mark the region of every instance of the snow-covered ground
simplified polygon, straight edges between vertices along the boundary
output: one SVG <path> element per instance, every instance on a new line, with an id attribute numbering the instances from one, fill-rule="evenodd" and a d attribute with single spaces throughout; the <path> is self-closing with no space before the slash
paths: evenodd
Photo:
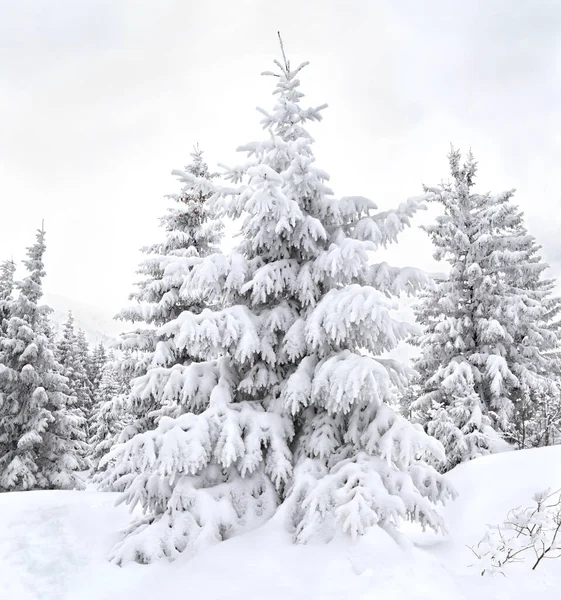
<path id="1" fill-rule="evenodd" d="M 500 523 L 510 508 L 529 503 L 534 492 L 548 487 L 561 489 L 561 446 L 542 449 L 507 453 L 479 459 L 455 469 L 449 476 L 460 494 L 459 499 L 444 510 L 451 533 L 445 538 L 407 528 L 406 543 L 400 546 L 382 531 L 375 532 L 355 544 L 342 537 L 327 545 L 293 546 L 282 528 L 279 517 L 260 529 L 220 544 L 192 559 L 146 566 L 133 564 L 121 568 L 107 562 L 106 556 L 129 518 L 126 508 L 113 506 L 117 495 L 95 492 L 25 492 L 0 495 L 0 600 L 152 600 L 168 598 L 188 598 L 194 600 L 406 600 L 517 600 L 534 598 L 553 600 L 561 597 L 561 560 L 544 561 L 534 573 L 527 564 L 514 565 L 505 576 L 482 577 L 470 566 L 473 557 L 466 545 L 476 543 L 484 532 L 486 523 Z"/>

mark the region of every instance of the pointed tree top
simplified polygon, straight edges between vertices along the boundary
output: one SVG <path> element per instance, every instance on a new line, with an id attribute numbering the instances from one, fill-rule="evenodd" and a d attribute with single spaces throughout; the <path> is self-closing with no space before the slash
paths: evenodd
<path id="1" fill-rule="evenodd" d="M 456 182 L 456 184 L 465 184 L 468 189 L 473 185 L 476 173 L 477 173 L 477 162 L 474 157 L 472 150 L 470 149 L 463 164 L 461 164 L 461 151 L 454 148 L 452 144 L 448 156 L 451 174 Z"/>
<path id="2" fill-rule="evenodd" d="M 287 58 L 285 52 L 284 46 L 280 31 L 277 31 L 277 33 L 279 40 L 282 55 L 286 71 L 289 72 L 290 70 L 290 63 Z"/>
<path id="3" fill-rule="evenodd" d="M 198 142 L 196 143 L 195 143 L 193 147 L 193 151 L 191 152 L 191 156 L 192 156 L 194 160 L 200 160 L 202 159 L 203 151 L 200 147 Z"/>
<path id="4" fill-rule="evenodd" d="M 302 63 L 294 70 L 291 70 L 291 66 L 286 54 L 283 41 L 279 30 L 277 31 L 282 55 L 282 62 L 276 59 L 273 61 L 279 68 L 281 72 L 280 74 L 272 71 L 265 71 L 261 73 L 263 75 L 276 77 L 290 81 L 305 67 L 309 64 L 308 60 Z"/>

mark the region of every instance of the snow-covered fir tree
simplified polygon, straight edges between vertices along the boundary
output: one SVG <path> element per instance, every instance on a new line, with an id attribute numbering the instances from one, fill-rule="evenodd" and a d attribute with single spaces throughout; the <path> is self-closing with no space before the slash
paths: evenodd
<path id="1" fill-rule="evenodd" d="M 131 417 L 127 411 L 127 390 L 123 385 L 119 364 L 112 356 L 103 367 L 101 381 L 95 397 L 95 402 L 90 423 L 90 442 L 91 451 L 90 460 L 94 469 L 98 470 L 99 462 L 109 451 L 114 446 L 119 435 Z"/>
<path id="2" fill-rule="evenodd" d="M 89 377 L 90 368 L 89 364 L 90 358 L 90 348 L 84 330 L 78 329 L 76 336 L 76 344 L 77 350 L 76 354 L 80 370 L 80 378 L 78 382 L 77 396 L 80 405 L 83 409 L 87 419 L 93 409 L 94 399 L 94 389 L 93 384 Z"/>
<path id="3" fill-rule="evenodd" d="M 61 489 L 81 487 L 81 482 L 75 472 L 85 467 L 81 457 L 85 450 L 84 443 L 83 419 L 78 416 L 73 409 L 75 398 L 71 396 L 66 379 L 61 372 L 62 368 L 55 358 L 54 345 L 48 335 L 47 314 L 51 310 L 38 304 L 42 296 L 42 281 L 44 274 L 43 256 L 45 249 L 45 231 L 40 229 L 37 234 L 36 243 L 28 249 L 28 258 L 24 263 L 28 272 L 28 276 L 16 285 L 19 294 L 8 305 L 10 315 L 5 336 L 1 341 L 0 354 L 0 491 L 40 489 Z"/>
<path id="4" fill-rule="evenodd" d="M 0 337 L 7 326 L 6 320 L 9 316 L 9 302 L 11 301 L 14 288 L 14 276 L 16 268 L 16 263 L 12 260 L 5 260 L 0 265 Z"/>
<path id="5" fill-rule="evenodd" d="M 9 260 L 5 260 L 0 263 L 0 297 L 2 300 L 6 300 L 10 298 L 14 287 L 14 276 L 16 268 L 15 262 L 11 259 Z"/>
<path id="6" fill-rule="evenodd" d="M 224 225 L 210 214 L 208 203 L 209 194 L 199 188 L 168 196 L 175 203 L 159 221 L 166 233 L 163 241 L 141 249 L 149 257 L 141 263 L 137 272 L 144 277 L 131 297 L 137 304 L 122 311 L 118 318 L 135 323 L 143 323 L 144 327 L 124 336 L 121 346 L 123 352 L 122 373 L 124 380 L 139 375 L 144 376 L 149 369 L 161 370 L 164 366 L 169 369 L 176 365 L 178 374 L 193 359 L 187 348 L 176 348 L 172 337 L 165 332 L 157 331 L 159 327 L 175 319 L 186 309 L 200 313 L 205 303 L 204 299 L 190 302 L 181 297 L 180 290 L 184 280 L 184 269 L 189 269 L 190 262 L 217 252 Z M 157 415 L 154 411 L 162 408 L 163 404 L 158 391 L 146 390 L 142 378 L 140 384 L 136 381 L 129 398 L 128 412 L 135 417 L 127 426 L 122 435 L 123 440 L 141 431 L 151 428 Z M 191 155 L 192 161 L 186 168 L 187 173 L 210 182 L 214 177 L 204 160 L 202 152 L 197 146 Z"/>
<path id="7" fill-rule="evenodd" d="M 65 367 L 67 363 L 71 363 L 75 362 L 73 355 L 75 354 L 76 350 L 75 346 L 76 342 L 74 326 L 74 319 L 71 311 L 68 311 L 67 319 L 64 325 L 62 335 L 58 345 L 58 358 L 60 363 Z"/>
<path id="8" fill-rule="evenodd" d="M 396 293 L 413 291 L 425 279 L 418 271 L 370 263 L 369 253 L 394 241 L 423 203 L 421 198 L 411 199 L 392 210 L 377 211 L 375 203 L 363 197 L 334 198 L 327 184 L 328 175 L 316 166 L 306 122 L 320 122 L 322 107 L 302 108 L 299 75 L 304 64 L 294 70 L 286 59 L 276 63 L 275 107 L 263 115 L 264 139 L 239 148 L 249 156 L 245 164 L 227 172 L 232 186 L 225 188 L 190 172 L 179 173 L 187 194 L 206 190 L 229 218 L 241 219 L 241 241 L 229 257 L 211 255 L 203 260 L 184 258 L 184 266 L 170 262 L 163 276 L 176 278 L 177 294 L 185 309 L 158 327 L 157 335 L 164 339 L 146 376 L 134 380 L 134 394 L 139 397 L 155 396 L 161 404 L 180 403 L 186 414 L 161 416 L 154 429 L 139 434 L 110 453 L 116 461 L 112 479 L 125 488 L 122 501 L 142 507 L 147 517 L 135 522 L 114 554 L 115 561 L 146 561 L 192 551 L 263 523 L 278 510 L 297 542 L 331 538 L 339 528 L 355 537 L 376 524 L 392 532 L 400 519 L 411 519 L 439 531 L 444 525 L 434 505 L 452 494 L 444 479 L 418 456 L 443 456 L 441 444 L 405 420 L 387 404 L 391 387 L 405 385 L 408 373 L 402 363 L 378 357 L 410 333 L 411 326 L 392 317 Z M 186 352 L 199 362 L 177 364 L 176 355 Z M 223 307 L 199 311 L 186 308 L 211 302 Z"/>
<path id="9" fill-rule="evenodd" d="M 97 473 L 94 477 L 94 482 L 100 481 L 103 476 L 98 473 L 107 469 L 106 463 L 99 469 L 99 461 L 116 442 L 124 427 L 132 422 L 133 417 L 129 393 L 130 389 L 130 378 L 128 370 L 124 366 L 124 362 L 132 362 L 129 356 L 133 353 L 128 349 L 120 352 L 118 359 L 113 350 L 107 351 L 101 342 L 95 348 L 88 361 L 88 372 L 93 379 L 92 387 L 93 403 L 88 416 L 88 432 L 91 451 L 90 460 Z"/>
<path id="10" fill-rule="evenodd" d="M 76 398 L 75 408 L 86 421 L 92 408 L 92 385 L 89 379 L 87 370 L 88 352 L 88 347 L 84 332 L 80 330 L 76 333 L 74 325 L 74 319 L 70 311 L 64 327 L 62 336 L 58 344 L 58 359 L 63 368 L 63 375 L 67 377 L 70 394 Z"/>
<path id="11" fill-rule="evenodd" d="M 537 447 L 561 444 L 561 393 L 559 389 L 556 394 L 552 394 L 547 390 L 533 394 L 530 402 L 528 398 L 524 398 L 515 409 L 513 421 L 516 427 L 513 434 L 515 443 L 521 448 Z M 557 377 L 557 386 L 561 385 Z"/>
<path id="12" fill-rule="evenodd" d="M 101 380 L 103 369 L 107 361 L 107 352 L 105 347 L 102 342 L 99 342 L 97 346 L 95 346 L 87 363 L 87 369 L 88 377 L 92 385 L 94 395 L 99 387 Z"/>
<path id="13" fill-rule="evenodd" d="M 552 445 L 561 442 L 561 299 L 557 294 L 557 279 L 543 277 L 548 265 L 542 260 L 541 248 L 533 237 L 528 234 L 523 224 L 523 215 L 513 206 L 513 212 L 518 221 L 520 240 L 512 269 L 510 273 L 513 299 L 518 295 L 523 297 L 528 308 L 524 311 L 524 304 L 517 303 L 518 310 L 522 310 L 524 319 L 519 321 L 513 333 L 514 345 L 508 349 L 512 360 L 521 363 L 514 370 L 520 383 L 513 392 L 514 412 L 509 437 L 519 448 Z M 533 378 L 533 373 L 538 375 L 539 379 Z"/>
<path id="14" fill-rule="evenodd" d="M 554 283 L 541 277 L 545 267 L 534 239 L 524 228 L 522 212 L 511 201 L 512 191 L 495 196 L 474 192 L 476 164 L 471 153 L 462 164 L 460 153 L 454 150 L 449 154 L 452 182 L 430 190 L 445 211 L 434 224 L 426 227 L 436 249 L 434 258 L 447 261 L 450 267 L 449 278 L 436 282 L 434 287 L 424 292 L 416 310 L 417 319 L 426 329 L 417 341 L 422 352 L 414 367 L 420 374 L 419 395 L 411 404 L 411 415 L 445 446 L 448 460 L 440 466 L 445 470 L 459 463 L 504 447 L 503 437 L 512 442 L 522 431 L 515 415 L 522 409 L 534 415 L 539 397 L 559 398 L 557 382 L 560 365 L 556 350 L 559 345 L 559 332 L 556 320 L 560 300 L 552 295 Z"/>
<path id="15" fill-rule="evenodd" d="M 14 287 L 14 276 L 16 268 L 16 264 L 12 259 L 3 261 L 0 265 L 0 301 L 4 302 L 10 300 Z"/>

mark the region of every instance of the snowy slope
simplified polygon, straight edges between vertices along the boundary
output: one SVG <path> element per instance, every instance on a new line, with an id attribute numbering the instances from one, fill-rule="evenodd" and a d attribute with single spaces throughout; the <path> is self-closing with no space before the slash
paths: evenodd
<path id="1" fill-rule="evenodd" d="M 127 328 L 127 324 L 113 320 L 114 315 L 111 311 L 81 303 L 60 295 L 47 292 L 45 292 L 43 299 L 43 303 L 53 308 L 54 313 L 50 316 L 56 331 L 61 332 L 68 316 L 68 311 L 72 310 L 76 328 L 83 329 L 87 339 L 92 345 L 101 342 L 108 344 L 117 338 L 121 332 Z"/>
<path id="2" fill-rule="evenodd" d="M 293 546 L 282 528 L 282 514 L 263 528 L 220 544 L 192 559 L 146 566 L 133 564 L 119 569 L 104 559 L 117 538 L 116 532 L 129 521 L 125 507 L 114 507 L 115 495 L 95 492 L 35 492 L 2 494 L 0 501 L 0 600 L 149 600 L 171 598 L 189 598 L 195 600 L 406 600 L 526 600 L 534 597 L 546 600 L 561 598 L 561 560 L 546 562 L 534 573 L 525 565 L 515 565 L 507 576 L 481 577 L 469 566 L 473 557 L 465 545 L 475 543 L 483 533 L 486 523 L 501 521 L 509 508 L 528 502 L 535 491 L 548 487 L 561 488 L 561 447 L 493 455 L 458 467 L 449 475 L 460 493 L 459 499 L 445 510 L 450 530 L 448 538 L 420 533 L 409 526 L 405 545 L 399 546 L 381 530 L 355 544 L 342 537 L 327 545 Z"/>

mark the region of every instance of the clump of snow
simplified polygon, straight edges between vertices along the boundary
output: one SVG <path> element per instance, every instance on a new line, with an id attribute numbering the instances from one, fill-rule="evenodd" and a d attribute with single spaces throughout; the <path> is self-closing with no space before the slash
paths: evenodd
<path id="1" fill-rule="evenodd" d="M 184 555 L 172 563 L 161 561 L 148 565 L 128 564 L 121 568 L 107 561 L 107 556 L 119 537 L 119 530 L 129 523 L 129 515 L 123 506 L 114 506 L 118 494 L 95 492 L 48 491 L 7 493 L 0 495 L 0 563 L 4 576 L 0 585 L 0 600 L 147 600 L 182 597 L 204 600 L 311 600 L 406 600 L 520 600 L 534 597 L 546 600 L 557 598 L 561 587 L 561 560 L 545 561 L 538 571 L 531 571 L 531 564 L 517 564 L 504 576 L 481 577 L 477 569 L 468 566 L 474 562 L 469 546 L 481 539 L 487 524 L 500 523 L 512 507 L 529 504 L 535 492 L 548 487 L 561 488 L 561 446 L 486 456 L 461 465 L 447 475 L 460 494 L 459 499 L 442 510 L 450 533 L 445 537 L 406 526 L 401 537 L 395 539 L 376 527 L 355 543 L 342 534 L 328 544 L 294 545 L 283 527 L 283 508 L 264 526 L 209 548 L 190 560 Z"/>

